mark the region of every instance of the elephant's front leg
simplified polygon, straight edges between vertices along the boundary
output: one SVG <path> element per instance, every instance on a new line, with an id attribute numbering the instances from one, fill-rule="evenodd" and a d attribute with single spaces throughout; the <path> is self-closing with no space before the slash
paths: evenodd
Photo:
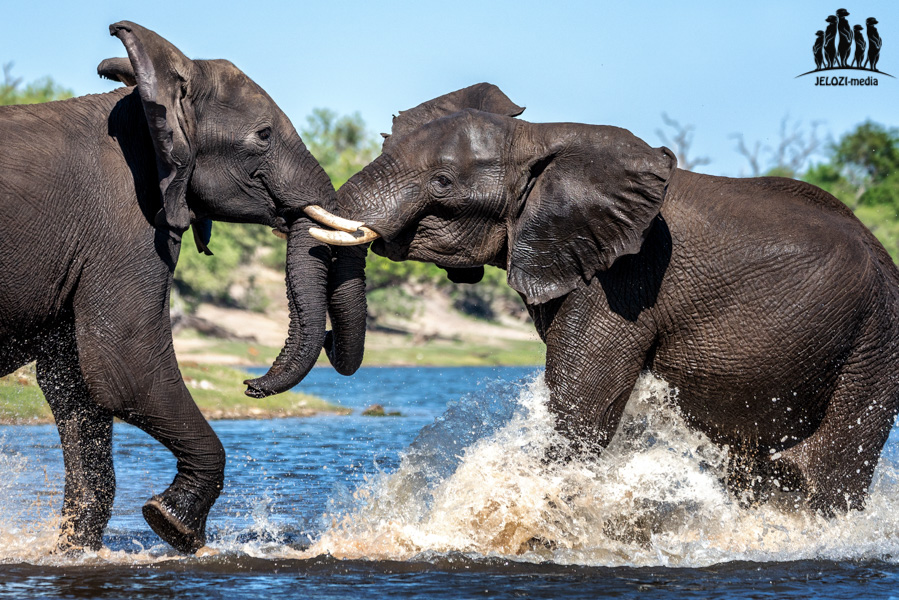
<path id="1" fill-rule="evenodd" d="M 644 365 L 654 339 L 651 327 L 639 318 L 631 320 L 611 310 L 604 290 L 596 279 L 589 286 L 575 291 L 562 300 L 547 306 L 548 314 L 534 314 L 547 346 L 546 381 L 550 391 L 549 407 L 556 417 L 556 427 L 572 444 L 574 450 L 599 451 L 607 446 L 615 432 L 631 392 Z"/>
<path id="2" fill-rule="evenodd" d="M 148 273 L 143 280 L 135 278 L 101 282 L 107 287 L 100 292 L 87 286 L 80 290 L 75 303 L 76 334 L 84 377 L 94 401 L 122 420 L 143 430 L 164 445 L 177 458 L 177 474 L 166 490 L 150 499 L 143 508 L 143 515 L 155 533 L 179 551 L 193 553 L 204 545 L 207 515 L 222 490 L 224 480 L 225 452 L 220 441 L 194 402 L 182 379 L 174 352 L 167 303 L 166 272 L 156 279 L 158 288 L 148 293 L 146 289 L 153 280 Z"/>
<path id="3" fill-rule="evenodd" d="M 220 441 L 193 401 L 182 380 L 170 340 L 166 349 L 138 343 L 133 346 L 122 341 L 115 351 L 102 352 L 103 360 L 98 364 L 93 362 L 86 375 L 93 396 L 122 420 L 143 430 L 165 446 L 177 460 L 177 475 L 165 491 L 150 498 L 143 508 L 143 516 L 156 534 L 179 551 L 192 554 L 206 543 L 206 524 L 208 513 L 221 492 L 224 480 L 225 452 Z"/>
<path id="4" fill-rule="evenodd" d="M 91 400 L 80 368 L 72 324 L 67 323 L 51 336 L 37 363 L 38 382 L 51 408 L 58 430 L 63 452 L 65 475 L 63 515 L 63 530 L 58 545 L 60 550 L 83 547 L 97 551 L 101 546 L 103 532 L 111 516 L 116 484 L 112 455 L 112 414 L 96 405 Z"/>

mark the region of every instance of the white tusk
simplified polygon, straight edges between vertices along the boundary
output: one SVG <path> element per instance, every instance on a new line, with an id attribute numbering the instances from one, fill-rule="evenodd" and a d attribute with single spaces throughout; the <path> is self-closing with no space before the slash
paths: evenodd
<path id="1" fill-rule="evenodd" d="M 339 217 L 316 205 L 312 205 L 303 209 L 305 214 L 318 222 L 343 232 L 353 233 L 365 225 L 363 222 L 355 221 Z"/>
<path id="2" fill-rule="evenodd" d="M 288 235 L 281 231 L 277 229 L 272 229 L 272 234 L 279 238 L 283 240 L 287 240 L 288 239 Z"/>
<path id="3" fill-rule="evenodd" d="M 370 242 L 381 236 L 367 227 L 362 226 L 352 233 L 341 231 L 334 231 L 326 230 L 316 227 L 309 228 L 309 232 L 312 237 L 320 241 L 331 245 L 344 246 L 348 246 L 359 245 Z"/>

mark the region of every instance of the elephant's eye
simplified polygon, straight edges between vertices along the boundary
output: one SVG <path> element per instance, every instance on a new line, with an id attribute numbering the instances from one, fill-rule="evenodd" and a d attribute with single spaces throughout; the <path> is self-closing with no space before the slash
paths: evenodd
<path id="1" fill-rule="evenodd" d="M 451 189 L 453 184 L 453 180 L 445 174 L 438 174 L 432 178 L 430 186 L 432 194 L 439 196 L 446 195 Z"/>
<path id="2" fill-rule="evenodd" d="M 266 127 L 256 132 L 256 134 L 259 139 L 263 141 L 269 141 L 272 132 L 270 127 Z"/>

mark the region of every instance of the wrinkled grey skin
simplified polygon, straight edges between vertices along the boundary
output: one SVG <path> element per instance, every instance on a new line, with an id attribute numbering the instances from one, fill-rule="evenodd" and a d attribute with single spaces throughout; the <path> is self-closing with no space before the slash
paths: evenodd
<path id="1" fill-rule="evenodd" d="M 110 441 L 114 416 L 141 428 L 166 446 L 177 458 L 177 475 L 169 488 L 146 503 L 143 514 L 156 533 L 179 550 L 192 553 L 205 543 L 205 521 L 222 487 L 226 454 L 183 383 L 173 350 L 168 301 L 182 235 L 192 223 L 198 249 L 205 250 L 212 219 L 268 225 L 289 234 L 287 266 L 292 325 L 284 349 L 269 374 L 250 383 L 249 393 L 261 395 L 283 391 L 302 379 L 319 355 L 325 335 L 326 300 L 333 266 L 330 248 L 311 239 L 302 209 L 311 204 L 333 207 L 335 193 L 326 174 L 306 149 L 287 117 L 259 86 L 226 60 L 192 61 L 158 35 L 133 23 L 119 22 L 109 30 L 124 43 L 129 58 L 103 61 L 100 74 L 136 86 L 50 104 L 0 108 L 0 321 L 0 375 L 36 359 L 38 379 L 59 428 L 65 464 L 64 528 L 59 547 L 99 548 L 116 492 Z M 330 352 L 350 372 L 361 347 Z M 336 337 L 346 338 L 340 320 L 333 315 Z M 350 315 L 348 322 L 356 330 L 359 317 Z"/>
<path id="2" fill-rule="evenodd" d="M 899 348 L 898 271 L 878 242 L 838 199 L 811 185 L 783 178 L 730 179 L 680 171 L 670 150 L 652 148 L 622 128 L 565 123 L 533 124 L 511 118 L 522 111 L 496 88 L 483 83 L 429 102 L 398 116 L 382 155 L 342 187 L 337 197 L 344 216 L 362 221 L 383 237 L 372 244 L 372 250 L 393 259 L 430 261 L 447 268 L 455 280 L 477 281 L 485 263 L 507 269 L 509 284 L 521 294 L 547 347 L 546 379 L 558 428 L 578 447 L 596 451 L 608 445 L 639 373 L 647 368 L 678 389 L 677 403 L 691 425 L 730 449 L 729 488 L 745 502 L 770 498 L 777 486 L 825 513 L 862 507 L 871 477 L 897 411 L 899 380 L 895 371 Z"/>

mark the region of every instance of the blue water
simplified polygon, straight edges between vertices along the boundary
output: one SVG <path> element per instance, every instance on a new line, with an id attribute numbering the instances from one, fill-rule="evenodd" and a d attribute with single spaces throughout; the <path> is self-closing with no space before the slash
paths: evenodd
<path id="1" fill-rule="evenodd" d="M 899 511 L 894 503 L 899 447 L 894 430 L 873 488 L 868 510 L 832 521 L 781 514 L 774 508 L 742 513 L 716 488 L 715 450 L 683 429 L 664 408 L 660 420 L 633 418 L 620 436 L 628 442 L 609 451 L 608 465 L 546 466 L 541 457 L 540 438 L 553 435 L 542 412 L 537 368 L 365 368 L 349 379 L 323 368 L 313 370 L 299 389 L 353 409 L 353 415 L 273 420 L 220 421 L 212 423 L 228 453 L 225 490 L 208 518 L 209 545 L 217 554 L 201 557 L 180 557 L 159 541 L 139 516 L 144 500 L 165 488 L 174 475 L 174 460 L 162 447 L 136 428 L 116 423 L 114 441 L 118 491 L 102 552 L 74 558 L 49 555 L 62 498 L 62 457 L 54 426 L 4 426 L 0 435 L 0 598 L 227 598 L 275 596 L 330 598 L 581 598 L 612 597 L 683 598 L 862 598 L 899 596 Z M 403 414 L 399 417 L 362 417 L 360 411 L 374 402 Z"/>

